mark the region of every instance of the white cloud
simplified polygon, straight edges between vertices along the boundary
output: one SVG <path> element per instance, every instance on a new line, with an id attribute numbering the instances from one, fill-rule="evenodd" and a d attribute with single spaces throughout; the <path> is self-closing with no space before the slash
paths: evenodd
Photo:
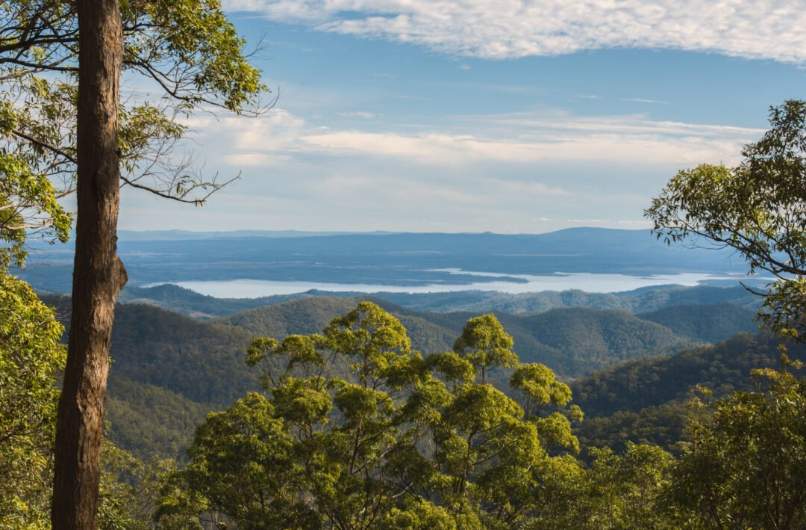
<path id="1" fill-rule="evenodd" d="M 621 101 L 626 102 L 638 103 L 647 104 L 655 104 L 668 105 L 669 103 L 668 101 L 649 98 L 634 97 L 632 98 L 622 98 Z"/>
<path id="2" fill-rule="evenodd" d="M 749 58 L 764 58 L 797 63 L 806 62 L 806 4 L 803 0 L 599 0 L 225 0 L 225 8 L 235 11 L 258 12 L 273 20 L 308 24 L 320 30 L 413 43 L 450 54 L 496 59 L 565 54 L 588 49 L 627 47 L 678 49 L 714 52 Z"/>
<path id="3" fill-rule="evenodd" d="M 633 117 L 598 119 L 567 117 L 557 121 L 526 116 L 478 117 L 474 121 L 483 123 L 453 131 L 430 131 L 417 134 L 402 134 L 397 132 L 329 131 L 303 135 L 300 150 L 316 150 L 338 156 L 360 154 L 365 156 L 398 158 L 421 164 L 442 165 L 464 165 L 482 162 L 509 163 L 531 163 L 545 161 L 593 161 L 647 164 L 690 164 L 702 162 L 735 162 L 741 146 L 758 135 L 756 130 L 742 128 L 646 120 Z M 478 130 L 489 131 L 487 137 L 473 133 Z"/>
<path id="4" fill-rule="evenodd" d="M 225 176 L 243 171 L 244 177 L 218 197 L 209 211 L 220 226 L 328 229 L 488 230 L 524 232 L 576 225 L 640 226 L 641 211 L 675 170 L 703 162 L 735 162 L 742 144 L 759 137 L 760 130 L 720 125 L 651 120 L 642 115 L 591 117 L 555 112 L 454 116 L 431 125 L 420 125 L 385 123 L 382 130 L 376 121 L 359 121 L 346 129 L 300 117 L 280 107 L 257 119 L 203 115 L 192 120 L 195 142 L 205 148 L 198 153 L 217 165 Z M 176 223 L 214 222 L 184 212 Z"/>
<path id="5" fill-rule="evenodd" d="M 365 111 L 353 111 L 349 112 L 343 112 L 339 113 L 339 116 L 349 118 L 354 118 L 367 119 L 367 120 L 376 118 L 378 116 L 374 113 Z"/>
<path id="6" fill-rule="evenodd" d="M 257 166 L 281 163 L 312 156 L 353 157 L 444 168 L 476 165 L 480 163 L 511 164 L 602 162 L 629 165 L 689 165 L 702 162 L 731 163 L 737 161 L 741 146 L 759 136 L 760 131 L 741 127 L 649 120 L 640 115 L 590 118 L 563 114 L 545 115 L 523 114 L 460 116 L 446 122 L 445 128 L 425 129 L 413 132 L 342 129 L 311 125 L 286 110 L 276 109 L 260 119 L 229 117 L 216 120 L 211 116 L 193 123 L 211 152 L 220 152 L 228 163 L 235 166 Z"/>

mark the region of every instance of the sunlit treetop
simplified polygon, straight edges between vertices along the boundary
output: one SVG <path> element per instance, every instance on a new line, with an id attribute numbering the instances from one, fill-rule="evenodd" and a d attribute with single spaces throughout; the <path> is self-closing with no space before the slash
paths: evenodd
<path id="1" fill-rule="evenodd" d="M 670 243 L 694 237 L 736 250 L 746 259 L 750 272 L 764 272 L 779 279 L 768 294 L 763 315 L 772 328 L 779 332 L 796 337 L 803 336 L 806 308 L 806 167 L 806 100 L 791 100 L 770 109 L 770 128 L 759 141 L 746 146 L 743 151 L 743 161 L 736 167 L 703 164 L 693 169 L 681 171 L 671 179 L 646 212 L 658 237 Z"/>

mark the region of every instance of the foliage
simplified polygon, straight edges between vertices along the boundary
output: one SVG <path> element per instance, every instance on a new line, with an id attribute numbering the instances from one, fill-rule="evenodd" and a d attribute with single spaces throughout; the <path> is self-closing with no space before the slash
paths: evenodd
<path id="1" fill-rule="evenodd" d="M 655 446 L 628 444 L 623 454 L 618 454 L 609 449 L 593 450 L 593 463 L 587 469 L 572 461 L 562 462 L 565 469 L 557 468 L 553 469 L 553 494 L 543 512 L 527 524 L 526 528 L 535 530 L 572 529 L 583 530 L 648 529 L 659 530 L 663 529 L 674 530 L 681 528 L 680 519 L 675 509 L 667 504 L 666 492 L 671 483 L 671 478 L 675 460 L 670 454 Z"/>
<path id="2" fill-rule="evenodd" d="M 25 258 L 24 244 L 29 233 L 38 231 L 48 237 L 62 241 L 67 241 L 71 224 L 71 218 L 57 202 L 55 189 L 49 179 L 44 176 L 31 173 L 29 167 L 22 160 L 0 148 L 0 240 L 9 246 L 0 247 L 0 268 L 5 268 L 12 262 L 21 266 Z"/>
<path id="3" fill-rule="evenodd" d="M 677 502 L 690 510 L 701 523 L 703 528 L 712 529 L 744 528 L 797 529 L 806 526 L 806 395 L 806 382 L 785 371 L 763 369 L 756 372 L 758 377 L 766 380 L 768 388 L 750 392 L 735 392 L 713 405 L 713 414 L 690 424 L 691 440 L 675 472 L 673 491 Z"/>
<path id="4" fill-rule="evenodd" d="M 258 71 L 249 64 L 243 49 L 244 43 L 225 16 L 218 0 L 134 0 L 121 3 L 124 45 L 123 70 L 138 74 L 147 80 L 148 91 L 161 103 L 153 104 L 145 97 L 124 97 L 119 110 L 118 137 L 124 184 L 178 201 L 199 204 L 224 184 L 196 174 L 188 161 L 174 151 L 187 129 L 181 119 L 196 108 L 220 108 L 239 113 L 258 113 L 259 95 L 265 90 Z M 0 3 L 0 25 L 4 28 L 0 43 L 0 152 L 19 165 L 17 172 L 54 181 L 61 196 L 75 191 L 78 37 L 76 4 L 65 0 L 18 0 Z M 63 220 L 46 209 L 38 219 L 41 223 L 57 225 Z"/>
<path id="5" fill-rule="evenodd" d="M 62 327 L 55 318 L 52 310 L 43 304 L 28 285 L 0 270 L 0 477 L 0 528 L 49 528 L 48 512 L 52 463 L 51 449 L 53 442 L 58 391 L 55 386 L 56 374 L 64 366 L 65 352 L 60 342 Z"/>
<path id="6" fill-rule="evenodd" d="M 755 332 L 759 330 L 755 312 L 749 309 L 727 303 L 714 303 L 707 305 L 684 305 L 668 307 L 649 313 L 638 314 L 639 318 L 652 321 L 667 327 L 678 335 L 689 337 L 696 340 L 714 343 L 723 341 L 743 332 Z"/>
<path id="7" fill-rule="evenodd" d="M 751 272 L 764 271 L 778 278 L 765 305 L 766 321 L 773 329 L 797 337 L 804 331 L 806 308 L 803 283 L 806 272 L 806 148 L 806 101 L 790 100 L 770 110 L 770 128 L 759 141 L 744 147 L 742 163 L 736 167 L 705 165 L 679 172 L 653 201 L 646 214 L 653 222 L 657 235 L 669 242 L 679 241 L 692 236 L 701 236 L 717 244 L 737 250 L 746 260 Z"/>
<path id="8" fill-rule="evenodd" d="M 102 446 L 101 464 L 102 468 L 99 497 L 98 520 L 99 530 L 148 530 L 154 527 L 149 523 L 159 495 L 159 488 L 163 477 L 175 467 L 170 460 L 156 460 L 146 463 L 105 439 Z"/>
<path id="9" fill-rule="evenodd" d="M 398 319 L 371 302 L 362 302 L 352 311 L 333 320 L 320 334 L 255 339 L 246 357 L 249 365 L 262 367 L 265 394 L 251 393 L 224 412 L 212 414 L 197 432 L 189 453 L 189 465 L 173 477 L 159 515 L 175 517 L 195 505 L 198 516 L 216 514 L 235 521 L 241 528 L 427 528 L 498 528 L 518 523 L 538 509 L 541 469 L 579 448 L 566 415 L 580 416 L 568 406 L 571 392 L 546 366 L 517 364 L 510 337 L 492 314 L 469 321 L 454 351 L 424 356 L 413 349 L 406 330 Z M 487 382 L 480 372 L 498 364 L 517 365 L 512 384 L 530 404 L 526 408 Z M 325 368 L 334 364 L 348 367 L 342 377 L 329 373 Z"/>

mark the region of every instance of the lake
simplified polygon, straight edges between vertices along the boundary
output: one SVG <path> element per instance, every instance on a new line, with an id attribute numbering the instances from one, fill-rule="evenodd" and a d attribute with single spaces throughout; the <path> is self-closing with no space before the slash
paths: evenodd
<path id="1" fill-rule="evenodd" d="M 429 283 L 418 285 L 393 285 L 362 283 L 343 283 L 241 279 L 217 281 L 180 281 L 172 283 L 199 293 L 219 298 L 253 298 L 301 293 L 313 290 L 335 292 L 377 293 L 381 292 L 400 293 L 439 293 L 477 290 L 486 291 L 495 291 L 514 294 L 547 291 L 579 290 L 592 293 L 603 293 L 627 291 L 650 286 L 674 284 L 684 286 L 693 286 L 706 282 L 725 280 L 740 280 L 746 278 L 741 275 L 720 275 L 701 273 L 689 273 L 646 275 L 635 275 L 596 273 L 560 273 L 541 275 L 482 273 L 457 269 L 434 269 L 436 271 L 459 275 L 477 277 L 478 281 L 455 283 Z"/>

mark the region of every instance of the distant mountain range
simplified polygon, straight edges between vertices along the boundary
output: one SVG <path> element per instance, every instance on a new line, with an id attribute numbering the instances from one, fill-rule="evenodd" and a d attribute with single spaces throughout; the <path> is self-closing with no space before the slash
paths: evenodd
<path id="1" fill-rule="evenodd" d="M 131 286 L 197 280 L 222 280 L 243 279 L 413 286 L 433 284 L 465 285 L 474 282 L 493 281 L 497 278 L 457 273 L 456 270 L 507 275 L 569 273 L 612 273 L 632 275 L 648 275 L 692 272 L 722 274 L 743 272 L 746 268 L 741 259 L 726 250 L 709 249 L 703 241 L 669 246 L 658 240 L 647 230 L 621 230 L 590 228 L 575 228 L 537 235 L 408 233 L 375 233 L 345 234 L 276 232 L 195 233 L 180 232 L 122 233 L 118 248 L 128 270 Z M 72 248 L 68 245 L 36 245 L 33 250 L 27 268 L 20 274 L 38 289 L 56 293 L 69 293 L 72 262 Z"/>

